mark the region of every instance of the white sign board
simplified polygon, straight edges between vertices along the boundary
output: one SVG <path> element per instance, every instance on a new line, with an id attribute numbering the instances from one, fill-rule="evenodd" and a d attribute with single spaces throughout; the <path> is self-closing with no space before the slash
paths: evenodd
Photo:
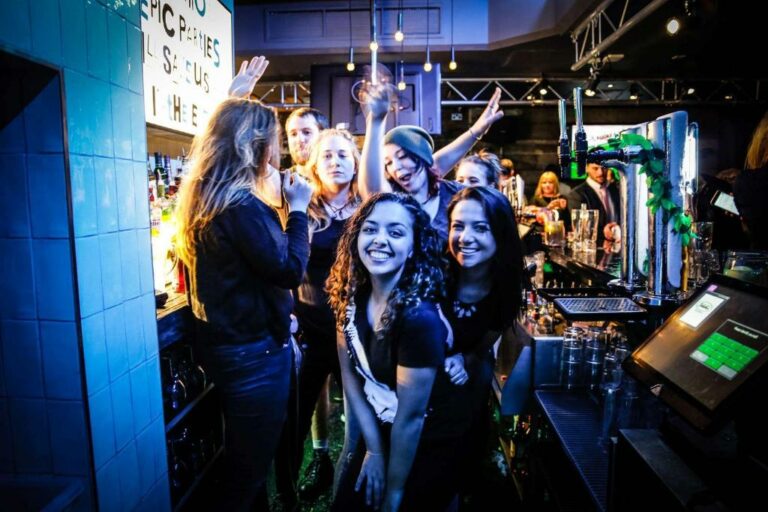
<path id="1" fill-rule="evenodd" d="M 218 0 L 141 0 L 141 23 L 143 35 L 143 73 L 146 123 L 193 135 L 199 133 L 204 129 L 213 110 L 219 102 L 225 98 L 233 74 L 232 15 Z"/>
<path id="2" fill-rule="evenodd" d="M 584 129 L 587 137 L 588 148 L 605 143 L 611 138 L 618 137 L 622 131 L 632 127 L 632 125 L 584 125 Z M 572 140 L 575 140 L 576 126 L 572 125 Z"/>

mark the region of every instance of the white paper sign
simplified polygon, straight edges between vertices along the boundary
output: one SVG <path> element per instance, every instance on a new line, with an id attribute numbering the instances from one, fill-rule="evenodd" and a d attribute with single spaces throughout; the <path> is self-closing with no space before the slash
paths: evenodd
<path id="1" fill-rule="evenodd" d="M 205 127 L 212 111 L 220 101 L 224 99 L 233 74 L 232 15 L 218 0 L 141 0 L 141 21 L 143 36 L 143 73 L 146 123 L 194 135 L 202 131 Z"/>

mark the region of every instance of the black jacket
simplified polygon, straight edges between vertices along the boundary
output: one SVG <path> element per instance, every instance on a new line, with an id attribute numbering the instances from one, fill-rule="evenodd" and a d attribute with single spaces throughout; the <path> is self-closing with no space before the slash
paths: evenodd
<path id="1" fill-rule="evenodd" d="M 205 344 L 243 344 L 270 336 L 279 342 L 286 340 L 290 334 L 290 318 L 293 302 L 290 290 L 299 285 L 306 268 L 309 252 L 307 214 L 300 212 L 290 212 L 284 232 L 276 211 L 249 193 L 241 203 L 227 209 L 211 222 L 197 251 L 196 260 L 190 272 L 191 309 L 198 320 L 198 330 Z"/>
<path id="2" fill-rule="evenodd" d="M 603 229 L 607 223 L 606 220 L 606 213 L 601 200 L 597 193 L 585 182 L 574 188 L 568 196 L 568 205 L 570 209 L 579 209 L 581 204 L 585 203 L 588 209 L 595 209 L 599 211 L 598 232 L 598 242 L 604 241 Z M 620 222 L 620 193 L 619 188 L 614 182 L 608 185 L 608 192 L 612 200 L 614 207 L 614 212 L 616 219 L 616 223 Z"/>

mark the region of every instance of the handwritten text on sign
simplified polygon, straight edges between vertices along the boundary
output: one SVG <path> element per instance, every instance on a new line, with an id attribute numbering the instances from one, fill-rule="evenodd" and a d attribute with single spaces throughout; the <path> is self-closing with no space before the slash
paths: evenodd
<path id="1" fill-rule="evenodd" d="M 144 42 L 144 92 L 147 123 L 195 135 L 204 129 L 213 108 L 225 97 L 233 72 L 232 53 L 232 32 L 231 13 L 217 0 L 141 0 L 142 27 Z"/>

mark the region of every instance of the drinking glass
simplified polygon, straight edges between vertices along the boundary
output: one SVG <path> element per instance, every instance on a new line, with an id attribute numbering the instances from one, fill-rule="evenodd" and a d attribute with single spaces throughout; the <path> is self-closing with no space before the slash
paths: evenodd
<path id="1" fill-rule="evenodd" d="M 582 212 L 580 219 L 582 226 L 580 230 L 582 237 L 582 250 L 586 252 L 595 252 L 597 247 L 599 212 L 598 210 L 587 210 Z"/>
<path id="2" fill-rule="evenodd" d="M 768 285 L 768 252 L 756 252 L 728 251 L 726 255 L 724 270 L 725 275 L 738 279 L 757 283 L 764 286 Z"/>
<path id="3" fill-rule="evenodd" d="M 565 231 L 564 222 L 561 220 L 546 220 L 544 228 L 544 234 L 545 244 L 549 246 L 561 246 L 564 244 L 565 236 Z"/>
<path id="4" fill-rule="evenodd" d="M 694 222 L 691 227 L 693 232 L 696 236 L 692 238 L 694 251 L 709 251 L 712 249 L 713 233 L 713 222 Z"/>
<path id="5" fill-rule="evenodd" d="M 574 327 L 569 327 L 565 329 L 561 354 L 561 383 L 564 388 L 569 390 L 581 386 L 582 382 L 582 364 L 583 354 L 581 330 Z"/>

